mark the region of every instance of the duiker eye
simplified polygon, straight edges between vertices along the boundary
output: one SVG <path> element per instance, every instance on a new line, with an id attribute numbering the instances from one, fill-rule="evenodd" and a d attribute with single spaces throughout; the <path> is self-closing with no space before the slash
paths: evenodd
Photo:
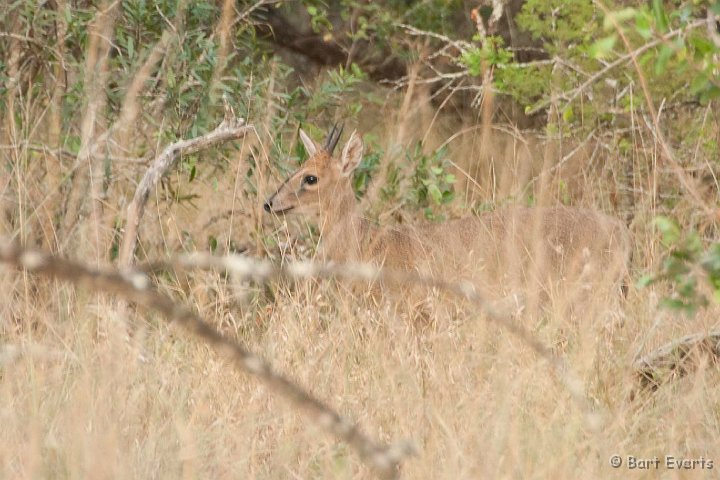
<path id="1" fill-rule="evenodd" d="M 303 183 L 309 185 L 314 185 L 317 183 L 318 179 L 316 176 L 308 175 L 303 178 Z"/>

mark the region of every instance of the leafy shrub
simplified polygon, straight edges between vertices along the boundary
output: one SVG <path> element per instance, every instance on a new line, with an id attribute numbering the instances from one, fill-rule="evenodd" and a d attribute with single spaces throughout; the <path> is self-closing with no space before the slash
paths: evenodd
<path id="1" fill-rule="evenodd" d="M 443 147 L 429 155 L 423 153 L 419 141 L 413 149 L 406 152 L 406 160 L 408 164 L 414 166 L 414 172 L 409 190 L 410 194 L 409 199 L 412 207 L 422 210 L 427 220 L 442 221 L 445 217 L 440 211 L 440 207 L 451 202 L 454 198 L 454 184 L 456 180 L 454 175 L 448 171 L 450 165 L 446 160 L 447 148 Z"/>
<path id="2" fill-rule="evenodd" d="M 671 293 L 662 299 L 661 306 L 690 315 L 709 305 L 711 299 L 720 303 L 720 243 L 716 242 L 705 248 L 699 234 L 692 229 L 683 231 L 674 219 L 659 215 L 654 222 L 661 234 L 661 243 L 663 247 L 663 260 L 657 272 L 645 275 L 638 280 L 638 287 L 643 287 L 665 281 L 673 287 Z"/>

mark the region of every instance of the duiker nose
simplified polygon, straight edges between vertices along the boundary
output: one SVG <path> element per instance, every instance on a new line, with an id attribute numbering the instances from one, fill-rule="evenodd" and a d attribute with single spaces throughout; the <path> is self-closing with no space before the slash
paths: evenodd
<path id="1" fill-rule="evenodd" d="M 264 203 L 264 210 L 269 213 L 271 212 L 271 205 L 269 200 Z"/>

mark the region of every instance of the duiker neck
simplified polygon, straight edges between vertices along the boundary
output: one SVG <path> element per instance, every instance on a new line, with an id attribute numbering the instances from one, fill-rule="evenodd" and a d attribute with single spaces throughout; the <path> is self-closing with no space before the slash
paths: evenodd
<path id="1" fill-rule="evenodd" d="M 326 261 L 347 262 L 357 262 L 362 260 L 362 248 L 368 228 L 366 221 L 361 217 L 355 195 L 350 183 L 349 179 L 341 179 L 332 191 L 324 192 L 320 196 L 320 208 L 319 223 L 321 238 L 320 248 L 321 258 Z"/>

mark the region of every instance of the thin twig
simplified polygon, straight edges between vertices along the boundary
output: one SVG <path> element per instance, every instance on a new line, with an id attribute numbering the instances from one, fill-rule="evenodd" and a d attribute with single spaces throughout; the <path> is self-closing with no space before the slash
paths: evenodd
<path id="1" fill-rule="evenodd" d="M 551 175 L 555 172 L 563 167 L 565 163 L 574 158 L 575 154 L 585 147 L 596 134 L 597 129 L 593 129 L 586 137 L 583 141 L 578 144 L 575 148 L 566 154 L 555 164 L 550 168 L 541 172 L 528 181 L 525 188 L 527 188 L 532 185 L 543 177 Z M 589 167 L 591 165 L 586 164 L 585 167 Z"/>
<path id="2" fill-rule="evenodd" d="M 47 42 L 44 42 L 35 38 L 10 32 L 0 32 L 0 38 L 5 37 L 33 44 L 52 53 L 63 65 L 63 69 L 65 69 L 64 59 L 58 50 L 53 48 L 49 46 Z"/>
<path id="3" fill-rule="evenodd" d="M 419 29 L 411 25 L 400 23 L 394 25 L 403 29 L 410 34 L 416 36 L 420 36 L 438 39 L 457 48 L 461 53 L 474 47 L 472 44 L 468 42 L 460 40 L 454 40 L 444 35 L 429 31 Z"/>
<path id="4" fill-rule="evenodd" d="M 80 145 L 76 163 L 78 167 L 78 172 L 73 168 L 61 231 L 63 237 L 67 237 L 79 221 L 86 204 L 86 197 L 90 192 L 91 222 L 93 233 L 89 239 L 98 260 L 100 256 L 100 248 L 104 238 L 100 219 L 103 206 L 101 201 L 104 178 L 104 163 L 94 155 L 93 145 L 105 121 L 104 112 L 107 102 L 105 90 L 109 75 L 109 65 L 112 40 L 116 18 L 115 11 L 118 5 L 116 1 L 105 0 L 98 8 L 88 30 L 89 38 L 85 56 L 84 79 L 86 101 L 80 125 Z"/>
<path id="5" fill-rule="evenodd" d="M 627 37 L 615 18 L 609 15 L 608 10 L 600 0 L 594 0 L 598 6 L 611 21 L 616 29 L 626 48 L 631 61 L 636 71 L 645 99 L 646 105 L 652 119 L 652 126 L 650 130 L 659 144 L 664 157 L 672 168 L 682 187 L 698 209 L 702 210 L 708 217 L 716 219 L 720 217 L 720 211 L 709 207 L 700 194 L 696 181 L 687 175 L 675 158 L 675 154 L 663 135 L 660 124 L 660 114 L 655 108 L 645 76 L 638 61 L 639 49 L 633 50 Z M 674 32 L 683 32 L 704 25 L 707 20 L 703 19 L 694 22 Z M 668 37 L 672 32 L 660 38 Z"/>
<path id="6" fill-rule="evenodd" d="M 49 146 L 41 144 L 34 144 L 27 142 L 20 142 L 16 145 L 0 145 L 0 150 L 11 150 L 26 149 L 30 151 L 39 152 L 59 157 L 60 156 L 64 157 L 70 160 L 75 160 L 79 157 L 74 153 L 66 149 L 60 148 L 53 148 Z M 152 157 L 129 157 L 109 154 L 105 153 L 102 157 L 113 162 L 136 164 L 147 164 Z"/>
<path id="7" fill-rule="evenodd" d="M 630 61 L 635 57 L 673 38 L 705 24 L 705 20 L 699 20 L 690 23 L 682 28 L 671 31 L 618 58 L 614 61 L 608 64 L 603 68 L 595 73 L 579 86 L 571 91 L 562 93 L 562 97 L 568 105 L 591 85 L 595 83 L 612 70 Z M 526 113 L 530 116 L 538 112 L 546 107 L 550 104 L 551 98 L 537 104 Z"/>
<path id="8" fill-rule="evenodd" d="M 233 22 L 231 28 L 235 28 L 238 24 L 246 19 L 256 10 L 264 6 L 269 5 L 277 4 L 281 2 L 281 0 L 260 0 L 258 1 L 241 12 L 236 8 L 236 17 Z"/>

